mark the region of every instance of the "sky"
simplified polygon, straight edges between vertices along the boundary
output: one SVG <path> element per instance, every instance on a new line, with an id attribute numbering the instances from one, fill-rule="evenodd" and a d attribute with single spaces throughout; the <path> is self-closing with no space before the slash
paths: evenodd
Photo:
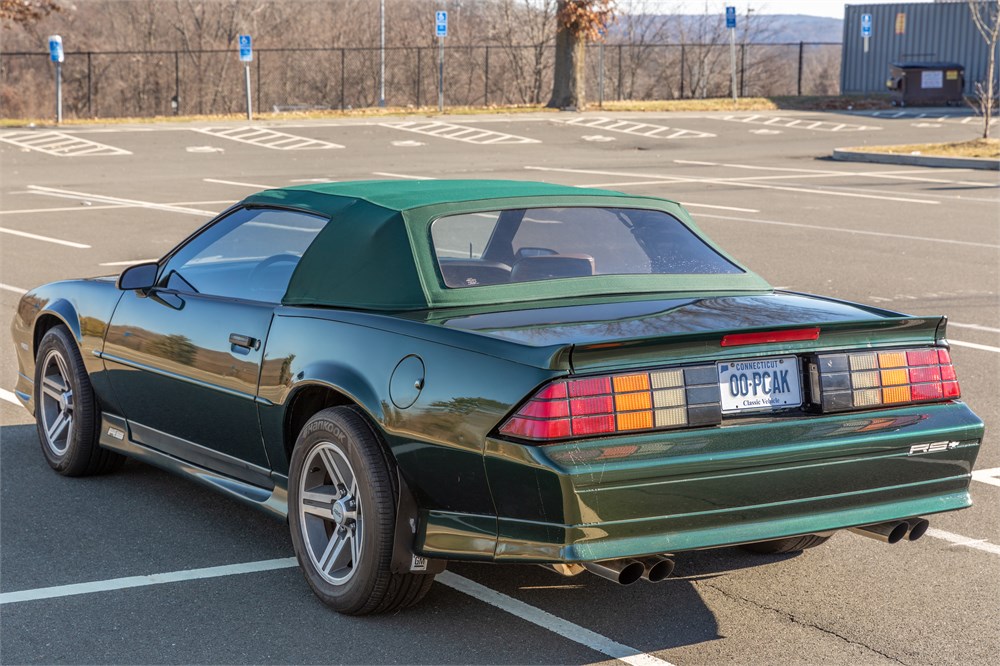
<path id="1" fill-rule="evenodd" d="M 769 14 L 803 14 L 839 18 L 844 18 L 844 4 L 890 4 L 901 0 L 854 0 L 846 2 L 842 0 L 707 0 L 666 0 L 656 0 L 663 10 L 681 9 L 685 13 L 703 13 L 707 4 L 710 12 L 716 10 L 723 14 L 725 5 L 735 6 L 740 15 L 745 14 L 748 6 L 756 13 Z M 906 0 L 910 2 L 929 2 L 933 0 Z"/>

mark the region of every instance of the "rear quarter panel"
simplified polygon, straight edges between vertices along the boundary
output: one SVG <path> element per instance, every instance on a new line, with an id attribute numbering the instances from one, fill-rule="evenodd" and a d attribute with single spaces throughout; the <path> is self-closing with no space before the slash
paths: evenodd
<path id="1" fill-rule="evenodd" d="M 393 324 L 385 317 L 372 318 L 368 324 L 353 312 L 342 318 L 334 311 L 318 312 L 316 316 L 284 313 L 275 317 L 266 345 L 259 393 L 262 432 L 274 472 L 287 475 L 289 453 L 284 443 L 294 441 L 295 433 L 285 433 L 287 411 L 298 391 L 310 386 L 326 386 L 339 391 L 361 407 L 382 430 L 392 454 L 423 511 L 455 511 L 483 516 L 495 536 L 495 511 L 484 468 L 483 451 L 488 434 L 509 411 L 538 385 L 567 370 L 541 368 L 433 340 L 436 327 L 423 326 L 425 337 L 379 327 Z M 390 390 L 394 371 L 401 359 L 416 355 L 424 365 L 423 387 L 410 407 L 405 405 L 404 394 L 413 390 L 414 377 L 398 378 Z"/>

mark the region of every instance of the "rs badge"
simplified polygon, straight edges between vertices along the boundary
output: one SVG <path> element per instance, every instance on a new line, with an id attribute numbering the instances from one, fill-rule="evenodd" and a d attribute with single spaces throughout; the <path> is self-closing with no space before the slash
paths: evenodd
<path id="1" fill-rule="evenodd" d="M 909 455 L 939 452 L 953 449 L 960 445 L 958 441 L 943 441 L 939 442 L 927 443 L 912 445 L 909 451 Z"/>

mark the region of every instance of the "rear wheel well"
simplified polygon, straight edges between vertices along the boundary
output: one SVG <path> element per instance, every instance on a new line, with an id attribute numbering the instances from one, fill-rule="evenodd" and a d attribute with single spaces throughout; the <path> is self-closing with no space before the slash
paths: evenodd
<path id="1" fill-rule="evenodd" d="M 302 389 L 294 395 L 285 418 L 284 437 L 284 445 L 286 456 L 286 461 L 290 461 L 293 449 L 298 436 L 308 420 L 318 412 L 329 407 L 344 405 L 354 405 L 353 401 L 345 395 L 333 389 L 323 386 L 309 386 Z"/>

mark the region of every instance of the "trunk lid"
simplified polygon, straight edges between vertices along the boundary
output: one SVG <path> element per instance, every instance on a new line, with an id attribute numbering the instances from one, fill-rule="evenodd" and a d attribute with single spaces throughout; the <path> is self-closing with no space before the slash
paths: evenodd
<path id="1" fill-rule="evenodd" d="M 569 356 L 572 370 L 577 373 L 669 363 L 690 362 L 836 349 L 913 344 L 932 344 L 945 333 L 943 317 L 915 317 L 852 303 L 792 292 L 772 292 L 751 294 L 591 303 L 500 312 L 480 312 L 440 320 L 442 325 L 536 348 L 562 348 Z M 721 347 L 721 339 L 725 334 L 798 329 L 818 327 L 821 334 L 814 340 Z"/>

